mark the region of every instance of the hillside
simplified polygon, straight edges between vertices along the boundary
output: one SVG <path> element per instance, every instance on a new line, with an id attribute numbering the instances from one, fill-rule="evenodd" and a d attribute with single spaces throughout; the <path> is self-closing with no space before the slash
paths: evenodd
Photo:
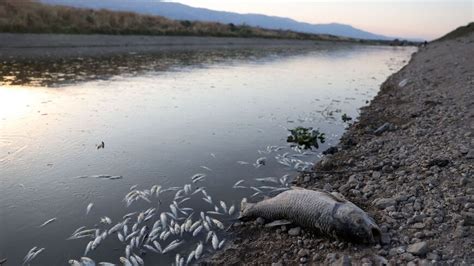
<path id="1" fill-rule="evenodd" d="M 448 33 L 442 37 L 437 40 L 437 41 L 454 39 L 456 38 L 465 36 L 473 32 L 474 32 L 474 22 L 472 22 L 468 24 L 469 25 L 459 27 L 456 29 Z"/>
<path id="2" fill-rule="evenodd" d="M 158 16 L 145 15 L 129 12 L 90 9 L 47 5 L 29 0 L 20 1 L 12 0 L 0 0 L 0 32 L 23 33 L 54 33 L 77 34 L 108 34 L 131 35 L 165 35 L 235 37 L 255 37 L 289 39 L 324 40 L 342 41 L 350 39 L 334 36 L 309 34 L 278 30 L 271 30 L 243 25 L 225 24 L 209 22 L 190 21 L 186 20 L 181 21 L 173 20 Z"/>
<path id="3" fill-rule="evenodd" d="M 325 24 L 315 24 L 305 23 L 282 17 L 269 16 L 258 14 L 243 14 L 211 10 L 203 8 L 198 8 L 185 5 L 179 3 L 145 0 L 103 0 L 99 1 L 93 0 L 39 0 L 44 3 L 57 4 L 84 8 L 103 9 L 133 12 L 143 14 L 163 16 L 170 19 L 181 20 L 216 22 L 227 24 L 232 23 L 236 25 L 246 25 L 268 29 L 285 30 L 315 34 L 325 34 L 341 36 L 360 39 L 381 40 L 392 40 L 393 38 L 375 34 L 355 28 L 349 25 L 335 23 Z"/>

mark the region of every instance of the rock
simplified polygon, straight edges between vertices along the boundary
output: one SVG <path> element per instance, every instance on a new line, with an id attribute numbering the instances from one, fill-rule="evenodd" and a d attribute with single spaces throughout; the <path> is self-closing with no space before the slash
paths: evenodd
<path id="1" fill-rule="evenodd" d="M 456 238 L 463 238 L 468 236 L 469 234 L 468 227 L 464 226 L 457 226 L 454 232 L 453 236 Z"/>
<path id="2" fill-rule="evenodd" d="M 323 170 L 330 170 L 334 167 L 331 156 L 325 156 L 319 163 L 320 169 Z"/>
<path id="3" fill-rule="evenodd" d="M 376 135 L 380 135 L 385 132 L 389 130 L 391 126 L 391 124 L 387 122 L 388 123 L 385 123 L 374 131 L 375 136 Z"/>
<path id="4" fill-rule="evenodd" d="M 298 236 L 300 234 L 301 230 L 301 228 L 300 227 L 296 227 L 294 228 L 290 228 L 292 229 L 288 230 L 288 234 L 292 236 Z"/>
<path id="5" fill-rule="evenodd" d="M 444 167 L 448 165 L 450 162 L 449 160 L 445 159 L 434 159 L 430 161 L 429 161 L 427 166 L 430 167 L 436 166 L 440 167 Z"/>
<path id="6" fill-rule="evenodd" d="M 376 207 L 380 209 L 384 209 L 390 206 L 392 206 L 396 205 L 396 200 L 392 198 L 379 198 L 375 200 L 374 199 L 373 203 Z"/>
<path id="7" fill-rule="evenodd" d="M 380 242 L 382 245 L 386 245 L 390 244 L 390 237 L 388 233 L 384 233 L 381 235 Z"/>
<path id="8" fill-rule="evenodd" d="M 282 266 L 284 265 L 280 262 L 276 262 L 278 263 L 272 263 L 271 266 Z"/>
<path id="9" fill-rule="evenodd" d="M 338 148 L 336 147 L 329 147 L 329 148 L 322 152 L 325 155 L 331 154 L 330 155 L 334 154 L 338 152 Z"/>
<path id="10" fill-rule="evenodd" d="M 329 255 L 328 253 L 325 260 L 325 264 L 333 264 L 337 259 L 337 254 L 333 253 L 329 253 Z"/>
<path id="11" fill-rule="evenodd" d="M 464 212 L 463 211 L 462 216 L 464 220 L 464 223 L 462 223 L 466 226 L 473 226 L 474 224 L 474 213 L 472 212 Z"/>
<path id="12" fill-rule="evenodd" d="M 307 257 L 302 257 L 299 259 L 300 263 L 305 264 L 307 261 L 308 260 Z"/>
<path id="13" fill-rule="evenodd" d="M 465 156 L 466 159 L 474 159 L 474 149 L 470 149 Z"/>
<path id="14" fill-rule="evenodd" d="M 305 257 L 309 255 L 309 250 L 305 249 L 300 249 L 298 252 L 298 256 L 301 257 Z"/>
<path id="15" fill-rule="evenodd" d="M 381 172 L 377 171 L 375 171 L 372 173 L 372 177 L 377 179 L 381 177 Z"/>
<path id="16" fill-rule="evenodd" d="M 334 265 L 341 266 L 350 266 L 352 265 L 350 257 L 346 255 L 343 255 L 340 259 L 335 262 Z"/>
<path id="17" fill-rule="evenodd" d="M 407 251 L 412 254 L 419 256 L 422 256 L 429 252 L 429 247 L 427 242 L 423 241 L 424 242 L 420 242 L 412 244 L 408 246 Z"/>

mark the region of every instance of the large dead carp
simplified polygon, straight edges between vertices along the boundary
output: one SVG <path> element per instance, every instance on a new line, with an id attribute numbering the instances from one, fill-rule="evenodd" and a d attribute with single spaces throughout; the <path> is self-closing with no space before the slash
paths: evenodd
<path id="1" fill-rule="evenodd" d="M 247 220 L 252 218 L 261 217 L 267 220 L 288 220 L 301 226 L 306 228 L 315 229 L 321 232 L 339 239 L 343 239 L 355 242 L 373 243 L 380 240 L 381 232 L 379 228 L 374 221 L 368 214 L 351 202 L 346 200 L 339 193 L 332 193 L 303 189 L 293 189 L 284 192 L 272 198 L 266 199 L 257 203 L 249 203 L 244 199 L 242 202 L 240 219 Z"/>

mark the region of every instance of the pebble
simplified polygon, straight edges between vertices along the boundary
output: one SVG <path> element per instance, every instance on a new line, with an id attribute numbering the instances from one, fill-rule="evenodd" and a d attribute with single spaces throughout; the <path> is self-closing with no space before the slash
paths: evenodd
<path id="1" fill-rule="evenodd" d="M 298 236 L 300 233 L 301 232 L 301 228 L 299 227 L 296 227 L 292 228 L 288 230 L 288 234 L 292 236 Z"/>
<path id="2" fill-rule="evenodd" d="M 305 257 L 309 255 L 309 250 L 305 249 L 300 249 L 298 252 L 298 256 L 301 257 Z"/>
<path id="3" fill-rule="evenodd" d="M 474 149 L 470 149 L 465 156 L 466 159 L 474 159 Z"/>
<path id="4" fill-rule="evenodd" d="M 380 198 L 375 200 L 374 199 L 373 203 L 376 207 L 380 209 L 384 209 L 390 206 L 394 206 L 396 204 L 396 200 L 392 198 Z"/>
<path id="5" fill-rule="evenodd" d="M 409 245 L 407 249 L 408 252 L 415 255 L 422 256 L 429 252 L 429 247 L 427 242 L 423 241 L 424 242 L 420 242 Z"/>

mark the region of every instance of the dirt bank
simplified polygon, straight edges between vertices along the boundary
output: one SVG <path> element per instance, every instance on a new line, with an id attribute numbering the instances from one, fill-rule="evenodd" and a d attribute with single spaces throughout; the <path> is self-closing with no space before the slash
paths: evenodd
<path id="1" fill-rule="evenodd" d="M 318 264 L 358 265 L 403 264 L 411 265 L 437 263 L 444 264 L 474 264 L 474 60 L 474 32 L 455 39 L 432 43 L 418 51 L 407 66 L 392 76 L 383 84 L 379 93 L 368 107 L 363 108 L 358 122 L 353 125 L 342 138 L 337 153 L 328 156 L 318 163 L 315 170 L 318 174 L 307 174 L 297 178 L 296 185 L 312 189 L 324 189 L 330 191 L 337 191 L 369 212 L 376 220 L 383 232 L 380 244 L 371 246 L 352 244 L 326 238 L 305 230 L 288 230 L 294 226 L 269 229 L 256 222 L 249 222 L 242 225 L 236 225 L 232 231 L 235 240 L 227 246 L 226 250 L 213 256 L 208 262 L 214 264 L 295 264 L 299 263 Z M 325 174 L 320 171 L 332 171 Z"/>

